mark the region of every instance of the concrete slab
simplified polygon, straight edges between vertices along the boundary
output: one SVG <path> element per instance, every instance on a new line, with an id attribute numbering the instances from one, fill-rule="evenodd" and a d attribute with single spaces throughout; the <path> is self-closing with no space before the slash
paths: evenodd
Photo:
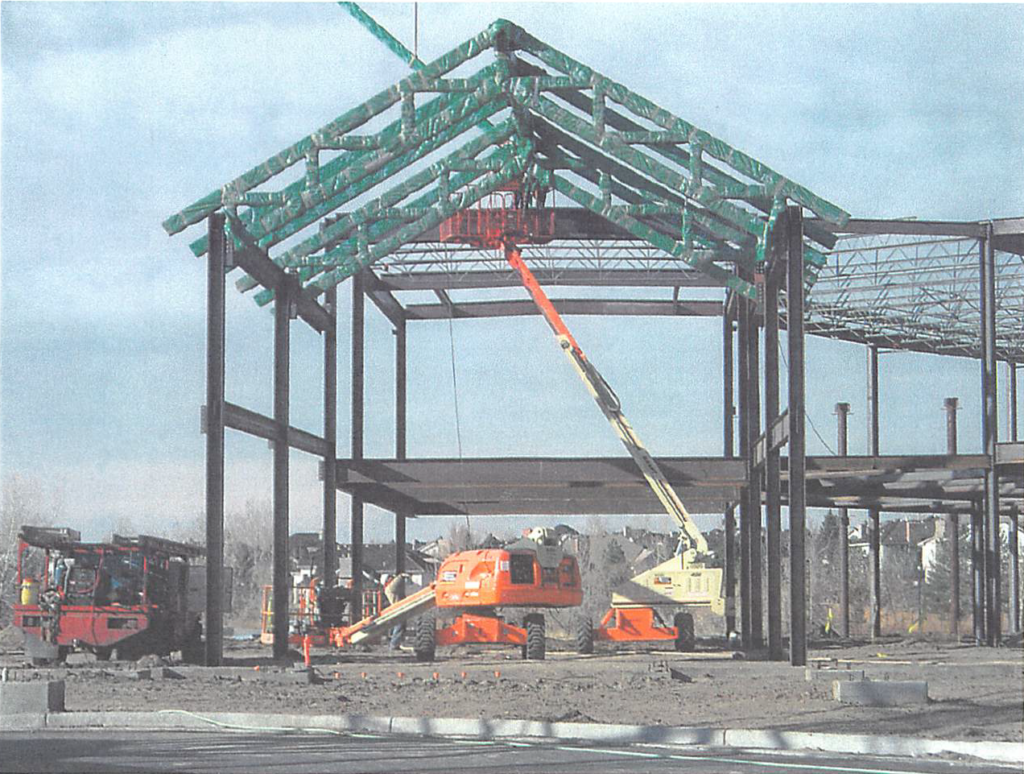
<path id="1" fill-rule="evenodd" d="M 809 682 L 836 681 L 835 680 L 859 681 L 866 679 L 864 670 L 816 668 L 805 667 L 805 680 Z"/>
<path id="2" fill-rule="evenodd" d="M 64 680 L 47 681 L 39 680 L 35 681 L 0 683 L 0 715 L 31 713 L 61 712 L 65 711 L 65 684 Z"/>
<path id="3" fill-rule="evenodd" d="M 924 681 L 858 681 L 835 680 L 833 684 L 833 698 L 840 703 L 876 707 L 891 707 L 918 704 L 926 704 L 928 700 L 928 683 Z"/>

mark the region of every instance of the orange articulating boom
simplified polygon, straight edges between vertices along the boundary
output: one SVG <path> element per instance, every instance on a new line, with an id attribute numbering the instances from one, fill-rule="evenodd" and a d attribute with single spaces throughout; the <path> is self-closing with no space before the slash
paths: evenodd
<path id="1" fill-rule="evenodd" d="M 330 643 L 338 647 L 369 641 L 386 633 L 390 628 L 411 618 L 422 615 L 436 606 L 435 583 L 432 583 L 417 592 L 396 602 L 383 610 L 377 615 L 367 617 L 350 626 L 331 628 L 329 636 Z"/>
<path id="2" fill-rule="evenodd" d="M 512 244 L 504 243 L 506 260 L 518 273 L 522 282 L 553 331 L 566 355 L 667 512 L 677 523 L 687 539 L 687 559 L 692 560 L 708 551 L 707 543 L 680 499 L 621 411 L 621 405 L 615 393 L 597 370 L 589 361 L 530 270 L 525 264 L 517 247 Z"/>

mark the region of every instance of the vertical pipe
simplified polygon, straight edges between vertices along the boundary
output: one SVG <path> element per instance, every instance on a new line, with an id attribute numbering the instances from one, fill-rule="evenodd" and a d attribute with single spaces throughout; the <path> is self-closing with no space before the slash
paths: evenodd
<path id="1" fill-rule="evenodd" d="M 396 554 L 395 558 L 396 574 L 400 574 L 406 572 L 406 553 L 405 549 L 407 540 L 406 535 L 406 522 L 407 514 L 403 513 L 395 513 L 395 532 Z"/>
<path id="2" fill-rule="evenodd" d="M 205 663 L 209 666 L 220 666 L 223 655 L 223 579 L 222 575 L 224 544 L 224 421 L 225 361 L 225 259 L 224 214 L 215 212 L 208 219 L 207 355 L 206 432 L 206 550 L 207 563 L 206 586 L 206 626 Z"/>
<path id="3" fill-rule="evenodd" d="M 805 666 L 807 661 L 807 631 L 805 541 L 806 507 L 805 475 L 806 471 L 804 337 L 804 297 L 802 212 L 800 206 L 789 206 L 786 211 L 787 243 L 787 313 L 789 418 L 790 422 L 789 465 L 790 587 L 791 628 L 790 647 L 790 663 L 794 666 Z"/>
<path id="4" fill-rule="evenodd" d="M 781 661 L 784 657 L 782 637 L 781 574 L 781 562 L 780 451 L 772 448 L 770 433 L 779 415 L 780 405 L 779 386 L 779 276 L 777 262 L 785 259 L 783 251 L 775 249 L 766 275 L 765 290 L 765 305 L 764 349 L 765 371 L 764 377 L 765 427 L 769 434 L 765 468 L 765 518 L 766 522 L 768 635 L 769 659 Z"/>
<path id="5" fill-rule="evenodd" d="M 947 529 L 950 551 L 950 556 L 949 560 L 951 569 L 950 633 L 955 642 L 959 640 L 960 602 L 960 562 L 959 539 L 959 516 L 955 511 L 947 515 Z M 956 414 L 958 401 L 957 397 L 949 397 L 944 400 L 944 405 L 946 413 L 946 434 L 947 456 L 953 456 L 957 455 L 957 418 Z"/>
<path id="6" fill-rule="evenodd" d="M 325 304 L 330 316 L 329 322 L 324 334 L 324 436 L 327 448 L 324 460 L 323 493 L 323 534 L 322 581 L 325 589 L 336 586 L 337 550 L 337 490 L 336 483 L 337 431 L 337 287 L 333 286 L 325 293 Z"/>
<path id="7" fill-rule="evenodd" d="M 849 514 L 847 508 L 843 507 L 839 509 L 840 531 L 840 631 L 842 638 L 849 638 L 850 634 L 849 585 Z M 844 457 L 848 456 L 848 417 L 850 410 L 850 403 L 838 402 L 835 407 L 837 418 L 837 452 L 839 456 Z"/>
<path id="8" fill-rule="evenodd" d="M 723 448 L 725 458 L 732 458 L 735 452 L 734 439 L 735 409 L 734 400 L 733 335 L 734 325 L 727 304 L 723 316 Z M 725 634 L 727 642 L 736 631 L 735 593 L 736 560 L 735 543 L 735 506 L 729 503 L 724 514 L 724 556 Z"/>
<path id="9" fill-rule="evenodd" d="M 751 519 L 747 522 L 750 533 L 748 541 L 749 559 L 751 634 L 751 645 L 757 649 L 764 646 L 763 622 L 762 545 L 763 534 L 762 525 L 762 470 L 752 464 L 749 490 Z M 751 462 L 753 458 L 753 444 L 761 434 L 760 341 L 756 308 L 752 306 L 750 315 L 749 354 L 750 362 L 748 380 L 750 392 L 750 415 L 748 432 L 751 444 Z"/>
<path id="10" fill-rule="evenodd" d="M 869 517 L 871 526 L 870 537 L 870 593 L 871 615 L 871 636 L 878 639 L 881 635 L 881 576 L 880 513 L 878 509 L 869 509 Z M 880 454 L 879 428 L 878 348 L 873 344 L 868 346 L 868 388 L 867 392 L 869 453 L 873 458 Z"/>
<path id="11" fill-rule="evenodd" d="M 1017 634 L 1021 632 L 1020 566 L 1019 531 L 1019 515 L 1017 505 L 1011 505 L 1010 516 L 1008 549 L 1010 556 L 1010 602 L 1009 625 L 1012 633 Z"/>
<path id="12" fill-rule="evenodd" d="M 396 459 L 402 460 L 406 459 L 407 409 L 407 330 L 406 321 L 404 317 L 395 325 L 396 346 L 395 375 L 396 381 L 395 388 L 396 404 L 395 408 L 396 422 Z M 395 512 L 396 573 L 405 573 L 406 557 L 405 547 L 406 541 L 406 523 L 407 513 Z"/>
<path id="13" fill-rule="evenodd" d="M 365 304 L 364 281 L 362 273 L 352 275 L 351 364 L 351 457 L 353 461 L 362 460 L 364 452 L 364 360 Z M 351 566 L 354 621 L 362 618 L 362 586 L 364 502 L 360 495 L 352 495 L 350 528 L 351 550 Z"/>
<path id="14" fill-rule="evenodd" d="M 288 539 L 289 535 L 289 443 L 288 439 L 290 395 L 289 373 L 290 355 L 290 310 L 295 291 L 290 274 L 288 280 L 275 289 L 274 314 L 274 369 L 273 373 L 275 438 L 273 444 L 273 619 L 273 655 L 276 660 L 287 657 L 289 630 L 289 609 L 291 585 Z"/>
<path id="15" fill-rule="evenodd" d="M 980 241 L 981 326 L 982 348 L 982 392 L 984 404 L 982 426 L 983 448 L 988 461 L 985 476 L 985 493 L 984 497 L 986 544 L 986 576 L 987 644 L 994 647 L 1001 642 L 1001 545 L 999 525 L 999 507 L 998 474 L 996 467 L 996 446 L 998 439 L 996 337 L 996 264 L 991 222 L 986 226 L 986 237 Z"/>
<path id="16" fill-rule="evenodd" d="M 974 503 L 971 512 L 971 541 L 972 575 L 971 592 L 973 633 L 976 644 L 983 644 L 986 640 L 985 595 L 984 528 L 984 518 L 983 503 L 980 499 Z"/>
<path id="17" fill-rule="evenodd" d="M 748 340 L 750 333 L 749 322 L 750 314 L 749 305 L 742 299 L 737 299 L 738 320 L 737 325 L 738 394 L 739 400 L 738 420 L 740 457 L 744 461 L 746 484 L 741 493 L 739 526 L 740 608 L 741 643 L 743 648 L 749 648 L 751 644 L 749 541 L 750 504 L 749 491 L 751 485 L 750 472 L 751 441 L 749 427 L 749 359 L 747 355 L 749 347 Z"/>
<path id="18" fill-rule="evenodd" d="M 1008 436 L 1010 441 L 1014 442 L 1018 442 L 1017 372 L 1017 367 L 1015 363 L 1008 362 L 1008 414 L 1007 418 L 1008 426 Z"/>

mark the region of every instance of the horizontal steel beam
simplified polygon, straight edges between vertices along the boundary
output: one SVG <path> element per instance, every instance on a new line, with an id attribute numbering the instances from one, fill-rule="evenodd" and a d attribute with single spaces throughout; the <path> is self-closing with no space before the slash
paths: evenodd
<path id="1" fill-rule="evenodd" d="M 231 403 L 224 402 L 224 426 L 273 442 L 277 437 L 277 423 L 271 418 Z M 293 427 L 288 428 L 288 442 L 290 447 L 321 457 L 328 454 L 328 445 L 324 439 L 306 431 Z"/>
<path id="2" fill-rule="evenodd" d="M 669 300 L 552 299 L 561 315 L 660 316 L 714 317 L 722 314 L 722 303 L 717 301 Z M 481 318 L 527 316 L 539 314 L 537 307 L 531 300 L 496 300 L 492 301 L 457 302 L 450 304 L 410 304 L 405 308 L 408 320 L 430 320 L 454 318 Z"/>
<path id="3" fill-rule="evenodd" d="M 387 288 L 380 282 L 372 271 L 364 271 L 363 277 L 366 294 L 374 305 L 378 308 L 393 325 L 399 326 L 405 318 L 405 313 L 401 304 Z"/>
<path id="4" fill-rule="evenodd" d="M 816 218 L 807 218 L 805 222 L 818 226 L 828 228 L 836 233 L 847 234 L 896 235 L 952 236 L 972 238 L 982 238 L 985 233 L 984 226 L 976 222 L 887 219 L 874 219 L 852 218 L 842 226 L 835 226 Z"/>
<path id="5" fill-rule="evenodd" d="M 531 269 L 541 286 L 621 287 L 720 287 L 703 273 L 692 270 L 653 269 L 648 271 L 632 269 L 626 270 L 552 269 L 539 267 Z M 377 275 L 382 287 L 392 291 L 404 291 L 445 289 L 449 290 L 506 287 L 521 287 L 521 281 L 516 273 L 510 269 L 506 271 L 489 271 L 447 272 L 441 271 L 398 273 L 383 271 Z"/>

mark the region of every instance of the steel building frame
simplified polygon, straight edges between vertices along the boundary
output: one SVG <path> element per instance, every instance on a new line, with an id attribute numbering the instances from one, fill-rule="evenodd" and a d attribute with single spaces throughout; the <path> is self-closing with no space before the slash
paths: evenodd
<path id="1" fill-rule="evenodd" d="M 519 287 L 513 271 L 496 254 L 441 242 L 439 228 L 448 217 L 485 199 L 512 179 L 522 179 L 543 206 L 546 193 L 556 192 L 554 237 L 548 244 L 524 246 L 523 255 L 543 285 L 584 288 L 634 288 L 630 298 L 555 298 L 562 314 L 710 316 L 723 317 L 724 450 L 721 459 L 664 458 L 665 470 L 693 510 L 726 514 L 727 631 L 735 631 L 735 581 L 739 567 L 742 642 L 753 649 L 763 644 L 761 597 L 762 505 L 767 529 L 768 648 L 774 658 L 782 658 L 780 506 L 789 505 L 790 562 L 802 569 L 805 507 L 868 508 L 874 522 L 872 592 L 876 629 L 879 621 L 878 514 L 886 511 L 972 513 L 985 559 L 974 563 L 981 590 L 977 634 L 991 645 L 1000 640 L 998 515 L 1016 520 L 1024 487 L 1022 443 L 996 444 L 996 358 L 1010 362 L 1015 405 L 1016 366 L 1024 357 L 1024 304 L 1022 298 L 1024 219 L 978 223 L 852 220 L 840 209 L 753 159 L 502 20 L 429 65 L 421 63 L 352 3 L 346 6 L 417 72 L 167 219 L 170 235 L 205 221 L 208 232 L 190 246 L 208 261 L 207 382 L 204 428 L 207 436 L 208 664 L 221 662 L 224 428 L 264 437 L 274 444 L 274 655 L 284 656 L 288 639 L 288 449 L 297 447 L 323 460 L 325 568 L 335 566 L 336 491 L 351 495 L 352 562 L 359 567 L 365 502 L 396 513 L 396 546 L 403 545 L 406 518 L 439 514 L 644 513 L 656 505 L 627 459 L 411 460 L 406 459 L 407 321 L 536 314 L 524 298 L 470 298 L 474 290 Z M 892 458 L 879 455 L 877 357 L 879 347 L 980 357 L 983 366 L 985 454 Z M 869 350 L 870 455 L 807 458 L 804 443 L 803 341 L 805 333 L 864 343 Z M 269 418 L 225 400 L 224 345 L 226 275 L 237 267 L 245 273 L 236 285 L 262 305 L 274 303 L 274 414 Z M 365 297 L 392 323 L 396 339 L 395 459 L 364 459 Z M 324 336 L 324 422 L 321 436 L 290 426 L 290 321 L 299 318 Z M 349 279 L 352 293 L 351 457 L 338 460 L 336 446 L 337 285 Z M 806 661 L 806 603 L 801 572 L 791 573 L 790 663 Z M 778 331 L 787 331 L 789 407 L 779 414 Z M 488 49 L 496 60 L 468 78 L 444 77 Z M 397 118 L 377 133 L 357 135 L 352 131 L 394 108 Z M 305 166 L 302 178 L 272 190 L 273 180 L 298 163 Z M 760 373 L 760 327 L 765 327 L 765 373 Z M 738 508 L 739 557 L 732 554 Z M 1010 624 L 1019 631 L 1018 598 Z M 402 298 L 428 291 L 434 300 Z"/>

